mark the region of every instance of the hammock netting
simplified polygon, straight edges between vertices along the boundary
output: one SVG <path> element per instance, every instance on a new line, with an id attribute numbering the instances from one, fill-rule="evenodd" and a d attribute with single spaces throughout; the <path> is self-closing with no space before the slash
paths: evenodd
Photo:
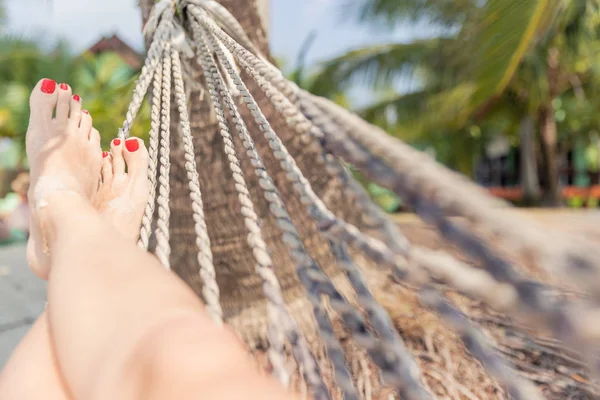
<path id="1" fill-rule="evenodd" d="M 467 316 L 444 294 L 448 288 L 486 305 L 504 315 L 511 315 L 537 331 L 549 332 L 563 348 L 578 354 L 593 375 L 600 370 L 595 345 L 600 337 L 600 317 L 597 297 L 600 293 L 599 253 L 585 240 L 545 230 L 501 209 L 508 206 L 489 196 L 473 183 L 330 101 L 311 95 L 290 82 L 257 50 L 233 15 L 215 0 L 164 1 L 155 6 L 144 30 L 150 46 L 120 137 L 126 138 L 148 91 L 151 104 L 151 128 L 149 140 L 151 191 L 140 233 L 139 247 L 152 249 L 165 268 L 170 268 L 170 209 L 171 113 L 177 113 L 192 207 L 202 294 L 207 310 L 216 323 L 225 324 L 204 207 L 202 188 L 199 181 L 189 109 L 190 86 L 194 84 L 184 65 L 191 59 L 202 67 L 204 94 L 211 102 L 247 232 L 247 238 L 262 285 L 269 323 L 267 355 L 274 375 L 285 386 L 298 370 L 311 398 L 334 399 L 334 392 L 344 399 L 372 398 L 356 378 L 345 347 L 336 333 L 334 318 L 340 319 L 354 346 L 362 348 L 380 375 L 382 385 L 395 391 L 388 397 L 410 400 L 437 398 L 425 384 L 415 360 L 383 306 L 374 297 L 358 263 L 362 258 L 373 262 L 384 276 L 417 295 L 421 305 L 435 312 L 462 340 L 465 347 L 513 399 L 531 400 L 543 398 L 535 384 L 526 379 Z M 252 78 L 291 131 L 299 137 L 316 138 L 327 152 L 323 162 L 328 171 L 341 179 L 361 203 L 378 231 L 376 237 L 335 216 L 313 189 L 242 79 L 242 75 Z M 241 159 L 248 158 L 294 264 L 333 375 L 326 378 L 314 352 L 285 300 L 242 167 Z M 373 181 L 392 190 L 424 220 L 481 265 L 480 269 L 445 252 L 413 245 L 387 216 L 376 206 L 339 160 L 352 164 Z M 335 258 L 335 268 L 352 288 L 352 300 L 309 254 L 248 128 L 249 123 L 256 124 Z M 563 296 L 554 288 L 528 276 L 506 254 L 517 254 L 587 293 L 583 299 Z M 246 108 L 253 121 L 243 117 L 240 108 Z"/>

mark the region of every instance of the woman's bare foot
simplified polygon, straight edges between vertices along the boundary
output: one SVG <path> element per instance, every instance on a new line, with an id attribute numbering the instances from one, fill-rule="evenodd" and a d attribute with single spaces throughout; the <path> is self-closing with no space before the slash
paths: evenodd
<path id="1" fill-rule="evenodd" d="M 31 233 L 27 250 L 28 261 L 33 271 L 42 279 L 48 279 L 49 269 L 48 231 L 44 223 L 44 208 L 58 196 L 65 193 L 74 193 L 90 200 L 97 190 L 102 162 L 99 132 L 92 127 L 92 119 L 88 112 L 82 109 L 80 96 L 73 96 L 70 87 L 64 83 L 60 85 L 49 79 L 43 79 L 38 83 L 33 91 L 30 99 L 31 117 L 26 139 L 27 154 L 31 169 L 31 183 L 28 197 L 31 209 Z"/>
<path id="2" fill-rule="evenodd" d="M 138 238 L 141 223 L 149 193 L 149 185 L 147 172 L 148 168 L 148 152 L 142 140 L 137 138 L 130 138 L 125 141 L 118 139 L 114 139 L 111 144 L 111 152 L 101 153 L 104 159 L 101 173 L 102 183 L 94 199 L 95 208 L 108 217 L 115 227 L 126 237 L 134 240 Z"/>

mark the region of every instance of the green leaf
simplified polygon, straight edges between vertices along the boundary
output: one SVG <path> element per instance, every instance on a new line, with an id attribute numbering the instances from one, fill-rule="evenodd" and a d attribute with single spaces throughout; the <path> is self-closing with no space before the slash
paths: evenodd
<path id="1" fill-rule="evenodd" d="M 445 62 L 443 49 L 448 47 L 451 43 L 450 39 L 444 38 L 435 38 L 405 43 L 396 43 L 372 46 L 357 49 L 330 60 L 321 66 L 321 70 L 313 81 L 310 89 L 312 93 L 318 94 L 344 90 L 356 84 L 363 85 L 373 88 L 379 88 L 388 86 L 404 75 L 414 77 L 413 73 L 420 69 L 432 70 L 441 67 Z"/>
<path id="2" fill-rule="evenodd" d="M 467 47 L 473 49 L 474 80 L 478 86 L 471 102 L 476 107 L 502 94 L 510 82 L 527 52 L 535 43 L 540 34 L 548 27 L 547 23 L 556 10 L 557 0 L 488 0 L 483 9 L 484 13 L 473 31 L 468 32 L 471 37 L 471 43 Z"/>

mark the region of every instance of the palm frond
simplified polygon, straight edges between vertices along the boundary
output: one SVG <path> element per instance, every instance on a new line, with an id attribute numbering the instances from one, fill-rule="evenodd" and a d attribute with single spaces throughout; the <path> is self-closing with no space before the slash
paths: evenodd
<path id="1" fill-rule="evenodd" d="M 311 85 L 311 92 L 318 94 L 343 90 L 353 85 L 362 85 L 372 88 L 379 88 L 389 86 L 396 82 L 401 76 L 415 78 L 414 73 L 420 69 L 428 69 L 441 68 L 446 50 L 446 45 L 451 45 L 451 40 L 446 38 L 435 38 L 415 41 L 410 43 L 396 43 L 366 47 L 350 51 L 325 63 Z"/>
<path id="2" fill-rule="evenodd" d="M 473 98 L 473 105 L 478 106 L 492 98 L 499 96 L 506 88 L 510 82 L 527 52 L 540 36 L 540 31 L 548 27 L 547 23 L 555 12 L 558 0 L 488 0 L 484 7 L 484 12 L 476 27 L 470 32 L 471 36 L 470 48 L 473 56 L 473 79 L 478 86 Z"/>
<path id="3" fill-rule="evenodd" d="M 477 8 L 478 0 L 359 0 L 346 0 L 340 9 L 342 20 L 354 20 L 360 23 L 367 23 L 378 29 L 388 29 L 397 27 L 408 22 L 419 22 L 423 21 L 445 27 L 457 27 L 469 17 Z"/>

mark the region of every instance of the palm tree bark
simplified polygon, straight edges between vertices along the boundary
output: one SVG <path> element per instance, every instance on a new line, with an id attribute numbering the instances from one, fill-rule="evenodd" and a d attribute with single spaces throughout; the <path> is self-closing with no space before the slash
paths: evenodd
<path id="1" fill-rule="evenodd" d="M 559 177 L 557 159 L 557 125 L 554 117 L 554 113 L 551 104 L 541 110 L 539 114 L 539 121 L 541 129 L 540 135 L 540 139 L 544 164 L 544 175 L 546 186 L 545 201 L 547 205 L 556 207 L 560 206 L 562 201 L 560 192 Z"/>
<path id="2" fill-rule="evenodd" d="M 226 317 L 232 317 L 262 302 L 262 282 L 255 273 L 255 261 L 247 243 L 247 231 L 239 211 L 240 205 L 224 152 L 222 140 L 207 96 L 202 97 L 201 87 L 193 87 L 191 95 L 190 113 L 200 181 L 218 281 L 221 289 L 221 300 Z M 363 210 L 355 201 L 354 197 L 345 194 L 344 185 L 337 177 L 328 173 L 324 166 L 324 151 L 318 140 L 302 141 L 286 126 L 285 121 L 272 107 L 260 89 L 249 76 L 244 76 L 245 81 L 275 130 L 280 136 L 317 193 L 337 215 L 365 229 Z M 199 295 L 202 287 L 196 257 L 195 234 L 191 223 L 192 217 L 186 175 L 183 166 L 177 113 L 172 113 L 172 132 L 171 203 L 172 207 L 171 236 L 172 253 L 171 263 L 176 271 Z M 333 264 L 328 244 L 321 237 L 275 158 L 271 154 L 267 143 L 245 107 L 240 108 L 261 155 L 281 194 L 310 254 L 326 269 Z M 282 241 L 280 232 L 271 216 L 250 162 L 244 157 L 240 157 L 247 182 L 259 216 L 264 222 L 262 227 L 265 239 L 272 252 L 275 267 L 287 300 L 298 297 L 302 290 L 295 275 L 295 268 Z M 220 0 L 221 4 L 228 8 L 238 19 L 256 45 L 267 57 L 271 58 L 256 0 Z M 195 83 L 204 83 L 199 64 L 193 62 L 186 66 Z M 141 0 L 142 16 L 147 19 L 153 0 Z"/>
<path id="3" fill-rule="evenodd" d="M 524 194 L 524 202 L 528 205 L 532 205 L 537 203 L 540 191 L 535 146 L 534 121 L 529 115 L 523 118 L 520 124 L 520 171 L 521 175 L 520 179 Z"/>
<path id="4" fill-rule="evenodd" d="M 540 139 L 544 164 L 545 181 L 547 186 L 544 200 L 551 206 L 559 207 L 562 203 L 562 197 L 560 188 L 557 155 L 557 142 L 558 138 L 557 125 L 552 104 L 553 100 L 557 97 L 558 89 L 557 89 L 559 73 L 559 60 L 560 54 L 557 48 L 551 48 L 548 52 L 548 70 L 547 77 L 549 96 L 549 100 L 544 104 L 539 112 L 539 121 L 541 129 L 540 135 Z"/>

